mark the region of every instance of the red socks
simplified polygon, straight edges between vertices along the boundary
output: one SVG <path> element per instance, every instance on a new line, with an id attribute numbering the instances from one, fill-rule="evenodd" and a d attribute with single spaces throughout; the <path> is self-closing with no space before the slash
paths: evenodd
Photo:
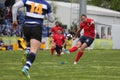
<path id="1" fill-rule="evenodd" d="M 54 50 L 56 49 L 52 48 L 51 49 L 51 54 L 54 55 Z"/>
<path id="2" fill-rule="evenodd" d="M 70 53 L 75 51 L 78 50 L 78 47 L 75 46 L 73 47 L 69 50 L 70 52 Z"/>
<path id="3" fill-rule="evenodd" d="M 77 63 L 81 57 L 82 57 L 83 53 L 81 50 L 80 53 L 79 51 L 75 60 Z"/>
<path id="4" fill-rule="evenodd" d="M 79 51 L 75 60 L 77 63 L 81 57 L 82 57 L 83 53 L 81 50 L 80 53 Z M 69 50 L 70 52 L 70 53 L 75 51 L 78 50 L 78 47 L 75 46 L 73 47 Z"/>

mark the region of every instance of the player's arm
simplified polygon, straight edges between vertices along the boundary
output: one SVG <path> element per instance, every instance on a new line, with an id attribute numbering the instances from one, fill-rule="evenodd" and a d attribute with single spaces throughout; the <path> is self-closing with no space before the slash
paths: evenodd
<path id="1" fill-rule="evenodd" d="M 47 13 L 47 17 L 48 21 L 52 22 L 53 24 L 54 20 L 54 17 L 50 4 L 46 5 L 48 6 Z"/>
<path id="2" fill-rule="evenodd" d="M 95 24 L 94 20 L 92 20 L 91 18 L 90 26 L 96 25 Z"/>
<path id="3" fill-rule="evenodd" d="M 13 5 L 12 9 L 12 13 L 13 23 L 13 27 L 16 27 L 18 25 L 17 18 L 17 12 L 19 8 L 24 7 L 24 4 L 22 0 L 21 0 L 17 2 Z"/>
<path id="4" fill-rule="evenodd" d="M 49 34 L 53 34 L 53 29 L 52 27 L 49 31 Z"/>
<path id="5" fill-rule="evenodd" d="M 80 33 L 82 29 L 80 28 L 79 28 L 76 33 L 75 38 L 77 38 Z"/>
<path id="6" fill-rule="evenodd" d="M 52 11 L 51 13 L 47 14 L 48 16 L 48 20 L 53 23 L 54 21 L 54 16 Z"/>

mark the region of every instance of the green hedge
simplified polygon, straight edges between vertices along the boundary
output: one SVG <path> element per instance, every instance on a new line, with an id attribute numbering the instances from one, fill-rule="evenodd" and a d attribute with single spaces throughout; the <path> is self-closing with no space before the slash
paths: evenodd
<path id="1" fill-rule="evenodd" d="M 113 45 L 112 40 L 108 39 L 96 39 L 94 42 L 94 49 L 112 49 Z"/>

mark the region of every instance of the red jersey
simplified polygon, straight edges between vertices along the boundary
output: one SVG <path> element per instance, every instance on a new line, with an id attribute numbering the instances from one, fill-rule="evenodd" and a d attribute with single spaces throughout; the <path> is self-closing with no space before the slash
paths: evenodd
<path id="1" fill-rule="evenodd" d="M 63 34 L 56 34 L 53 36 L 54 42 L 57 44 L 55 45 L 62 46 L 64 43 L 66 38 L 65 37 Z"/>
<path id="2" fill-rule="evenodd" d="M 80 27 L 82 29 L 84 29 L 84 36 L 87 36 L 94 39 L 95 37 L 95 25 L 91 25 L 91 22 L 94 22 L 94 20 L 89 18 L 87 18 L 87 22 L 85 23 L 86 22 L 81 22 Z"/>
<path id="3" fill-rule="evenodd" d="M 63 28 L 59 26 L 56 26 L 52 28 L 51 31 L 52 31 L 54 35 L 58 33 L 58 29 L 59 30 L 63 31 L 64 29 Z"/>

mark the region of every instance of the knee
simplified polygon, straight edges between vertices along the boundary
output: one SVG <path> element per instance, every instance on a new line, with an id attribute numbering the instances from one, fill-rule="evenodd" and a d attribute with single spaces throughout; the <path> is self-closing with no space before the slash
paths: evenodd
<path id="1" fill-rule="evenodd" d="M 83 52 L 84 52 L 85 48 L 84 47 L 80 47 L 80 51 Z"/>
<path id="2" fill-rule="evenodd" d="M 56 46 L 54 45 L 52 45 L 52 48 L 56 48 Z"/>
<path id="3" fill-rule="evenodd" d="M 77 42 L 76 47 L 80 48 L 81 46 L 82 45 L 78 43 Z"/>

